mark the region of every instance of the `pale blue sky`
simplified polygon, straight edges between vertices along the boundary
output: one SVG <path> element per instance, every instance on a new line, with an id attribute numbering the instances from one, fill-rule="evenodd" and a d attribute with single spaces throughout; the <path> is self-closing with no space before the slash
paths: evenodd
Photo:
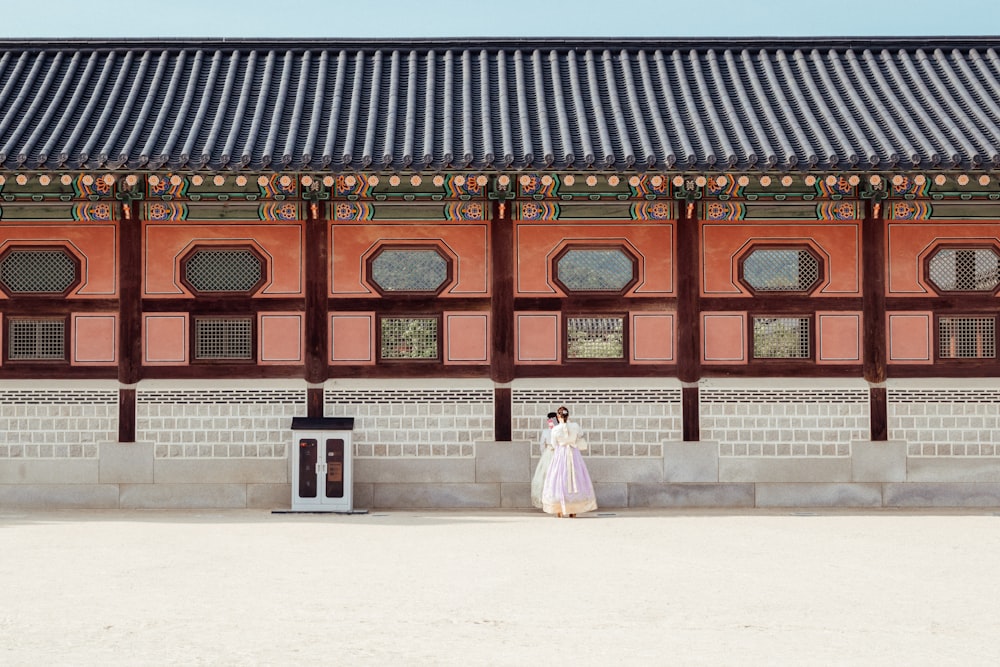
<path id="1" fill-rule="evenodd" d="M 300 38 L 513 37 L 630 37 L 859 36 L 1000 35 L 1000 0 L 689 0 L 466 0 L 461 2 L 440 0 L 162 0 L 151 2 L 115 0 L 0 0 L 0 38 L 131 38 L 154 37 Z"/>

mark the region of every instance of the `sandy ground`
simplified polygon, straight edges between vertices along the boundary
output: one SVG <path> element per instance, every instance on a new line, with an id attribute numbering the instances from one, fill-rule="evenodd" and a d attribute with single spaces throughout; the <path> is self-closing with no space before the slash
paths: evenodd
<path id="1" fill-rule="evenodd" d="M 1000 665 L 1000 513 L 702 513 L 614 511 L 561 520 L 531 512 L 378 512 L 350 515 L 273 514 L 269 512 L 0 512 L 0 665 L 962 665 Z"/>

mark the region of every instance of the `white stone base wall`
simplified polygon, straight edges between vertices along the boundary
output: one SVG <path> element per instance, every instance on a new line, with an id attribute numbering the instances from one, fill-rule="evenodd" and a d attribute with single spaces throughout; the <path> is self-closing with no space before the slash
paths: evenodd
<path id="1" fill-rule="evenodd" d="M 995 385 L 995 381 L 988 382 L 964 380 L 960 382 L 938 380 L 932 385 L 924 381 L 896 381 L 890 384 L 887 391 L 889 438 L 906 441 L 910 457 L 1000 457 L 1000 390 Z"/>
<path id="2" fill-rule="evenodd" d="M 97 443 L 117 439 L 119 390 L 117 382 L 8 382 L 0 383 L 0 460 L 35 459 L 92 459 L 97 457 Z"/>

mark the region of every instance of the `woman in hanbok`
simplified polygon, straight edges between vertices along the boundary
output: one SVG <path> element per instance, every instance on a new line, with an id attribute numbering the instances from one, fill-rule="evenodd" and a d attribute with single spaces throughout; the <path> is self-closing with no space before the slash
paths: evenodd
<path id="1" fill-rule="evenodd" d="M 543 484 L 542 501 L 542 508 L 544 512 L 562 517 L 574 517 L 578 514 L 597 509 L 596 497 L 590 476 L 579 448 L 583 442 L 582 429 L 578 424 L 569 421 L 569 410 L 565 407 L 558 407 L 557 412 L 557 425 L 552 429 L 551 438 L 554 448 L 551 462 Z"/>
<path id="2" fill-rule="evenodd" d="M 542 508 L 542 490 L 546 474 L 552 458 L 553 448 L 551 437 L 551 432 L 556 422 L 556 412 L 550 412 L 547 416 L 547 422 L 541 432 L 539 442 L 541 451 L 540 458 L 531 481 L 531 500 L 533 507 Z"/>

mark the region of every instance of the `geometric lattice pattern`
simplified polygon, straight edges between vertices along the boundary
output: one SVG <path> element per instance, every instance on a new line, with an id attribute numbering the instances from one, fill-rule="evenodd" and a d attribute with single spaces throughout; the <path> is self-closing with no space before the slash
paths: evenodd
<path id="1" fill-rule="evenodd" d="M 624 319 L 620 317 L 582 317 L 580 318 L 567 318 L 567 359 L 624 359 Z"/>
<path id="2" fill-rule="evenodd" d="M 65 360 L 65 319 L 23 318 L 13 318 L 9 320 L 8 337 L 9 344 L 8 355 L 10 360 Z"/>
<path id="3" fill-rule="evenodd" d="M 185 263 L 185 279 L 198 292 L 230 292 L 247 293 L 261 281 L 263 267 L 261 261 L 257 255 L 249 250 L 242 249 L 209 250 L 205 249 L 194 252 Z"/>
<path id="4" fill-rule="evenodd" d="M 61 294 L 74 283 L 77 277 L 76 264 L 65 250 L 12 250 L 0 262 L 0 281 L 10 293 L 46 293 Z"/>
<path id="5" fill-rule="evenodd" d="M 372 261 L 371 270 L 371 280 L 385 292 L 436 292 L 447 279 L 448 271 L 448 261 L 433 249 L 394 249 L 381 251 Z"/>
<path id="6" fill-rule="evenodd" d="M 439 355 L 438 332 L 438 319 L 418 317 L 385 317 L 380 320 L 381 332 L 380 359 L 437 359 Z"/>
<path id="7" fill-rule="evenodd" d="M 962 317 L 949 316 L 938 318 L 938 354 L 941 359 L 977 359 L 996 358 L 996 319 L 992 317 Z"/>
<path id="8" fill-rule="evenodd" d="M 633 280 L 634 262 L 632 257 L 621 249 L 603 248 L 605 249 L 571 249 L 560 257 L 556 265 L 556 277 L 569 291 L 603 291 L 619 293 Z"/>
<path id="9" fill-rule="evenodd" d="M 992 292 L 1000 283 L 1000 257 L 990 248 L 980 248 L 960 249 L 956 248 L 943 248 L 936 251 L 929 261 L 929 280 L 941 291 L 975 291 Z"/>
<path id="10" fill-rule="evenodd" d="M 253 360 L 252 318 L 200 318 L 195 320 L 195 358 L 202 360 L 214 359 L 223 360 Z"/>
<path id="11" fill-rule="evenodd" d="M 755 249 L 743 261 L 743 278 L 755 291 L 769 291 L 800 292 L 808 290 L 818 281 L 820 267 L 818 259 L 806 250 L 796 249 Z"/>
<path id="12" fill-rule="evenodd" d="M 810 358 L 810 317 L 754 317 L 753 322 L 753 357 L 759 359 L 787 359 Z"/>

